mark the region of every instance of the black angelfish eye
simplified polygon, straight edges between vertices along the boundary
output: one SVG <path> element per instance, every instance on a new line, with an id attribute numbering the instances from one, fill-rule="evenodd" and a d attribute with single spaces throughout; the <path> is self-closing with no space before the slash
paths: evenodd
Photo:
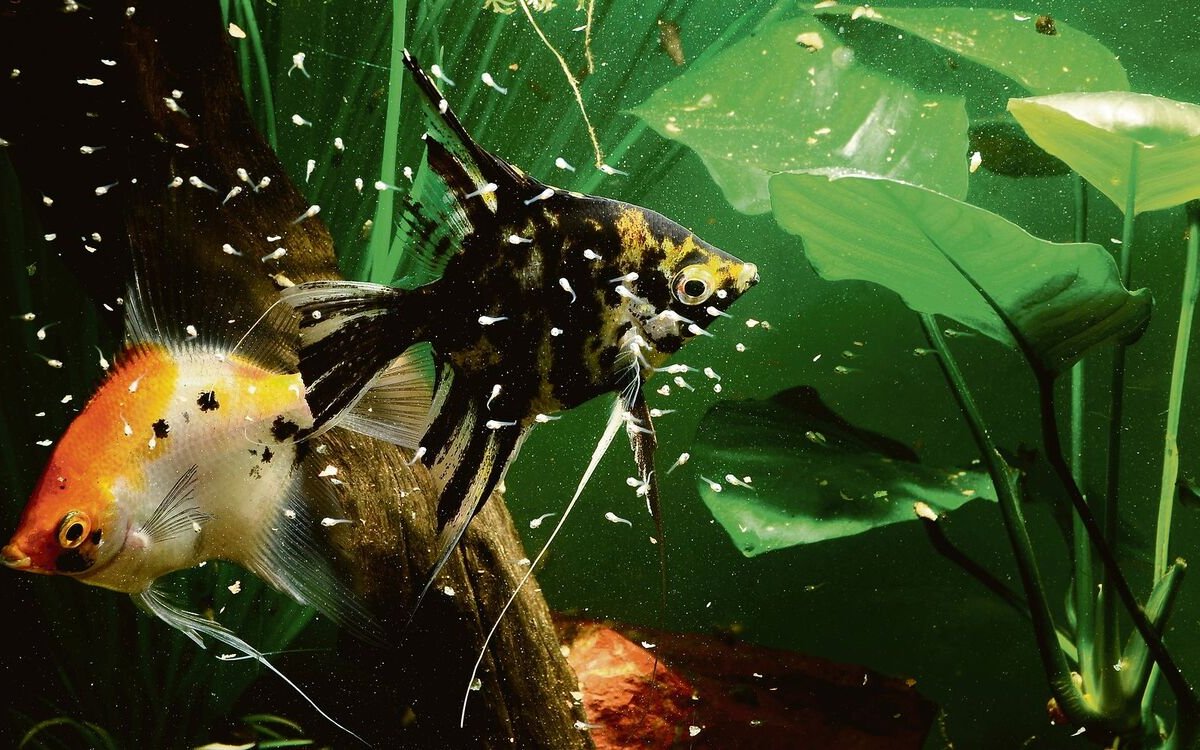
<path id="1" fill-rule="evenodd" d="M 705 265 L 695 264 L 685 268 L 676 275 L 673 286 L 676 298 L 681 302 L 688 305 L 698 305 L 703 303 L 711 296 L 715 289 L 715 280 L 711 272 Z"/>

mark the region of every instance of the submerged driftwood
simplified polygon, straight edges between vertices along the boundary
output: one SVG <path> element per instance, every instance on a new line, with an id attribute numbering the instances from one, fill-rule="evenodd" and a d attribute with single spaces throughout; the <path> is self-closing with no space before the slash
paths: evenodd
<path id="1" fill-rule="evenodd" d="M 215 0 L 200 2 L 115 3 L 98 0 L 88 3 L 12 2 L 0 11 L 0 74 L 19 69 L 19 86 L 10 80 L 0 112 L 0 131 L 28 195 L 54 195 L 54 205 L 41 207 L 46 230 L 56 232 L 62 256 L 98 303 L 122 296 L 134 257 L 172 287 L 160 299 L 205 297 L 227 317 L 249 324 L 276 299 L 278 289 L 270 274 L 282 270 L 293 282 L 337 276 L 331 236 L 317 219 L 291 225 L 308 206 L 250 119 Z M 578 689 L 537 586 L 527 585 L 501 626 L 481 669 L 482 688 L 473 694 L 464 729 L 459 728 L 459 707 L 471 667 L 484 636 L 522 572 L 523 548 L 504 504 L 494 498 L 470 527 L 461 556 L 456 553 L 442 575 L 455 594 L 432 594 L 404 638 L 385 650 L 342 638 L 340 663 L 355 665 L 321 680 L 305 679 L 311 695 L 371 742 L 380 746 L 570 748 L 591 746 L 574 722 L 585 717 L 569 693 Z M 338 488 L 348 516 L 362 521 L 346 539 L 347 567 L 361 593 L 393 632 L 397 634 L 433 560 L 435 491 L 424 467 L 408 467 L 409 454 L 389 445 L 335 430 L 323 438 L 345 484 Z M 220 202 L 240 166 L 256 177 L 270 175 L 270 187 L 226 210 Z M 279 245 L 287 246 L 286 260 L 270 268 L 259 260 Z M 190 176 L 219 185 L 219 194 L 187 184 Z M 84 248 L 93 232 L 103 237 L 102 253 Z M 220 251 L 227 242 L 243 254 L 239 258 Z M 324 724 L 314 717 L 304 723 L 314 730 Z M 85 156 L 80 146 L 105 147 Z M 286 235 L 279 243 L 266 242 L 273 233 Z M 178 176 L 185 182 L 178 188 L 167 187 Z M 175 88 L 186 95 L 171 105 Z M 292 717 L 307 709 L 297 702 Z"/>

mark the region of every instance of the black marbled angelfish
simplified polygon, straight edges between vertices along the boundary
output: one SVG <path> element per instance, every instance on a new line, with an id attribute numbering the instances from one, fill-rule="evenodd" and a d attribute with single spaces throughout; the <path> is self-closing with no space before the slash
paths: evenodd
<path id="1" fill-rule="evenodd" d="M 464 129 L 433 82 L 406 51 L 404 59 L 422 94 L 429 170 L 418 176 L 403 218 L 415 241 L 397 277 L 441 278 L 414 289 L 344 281 L 309 282 L 285 291 L 283 300 L 300 314 L 302 349 L 300 367 L 314 419 L 313 433 L 341 418 L 345 410 L 372 411 L 359 399 L 378 390 L 374 378 L 399 356 L 432 358 L 425 370 L 437 382 L 427 424 L 399 424 L 404 435 L 424 431 L 418 454 L 441 485 L 437 519 L 441 530 L 439 557 L 429 581 L 440 571 L 474 515 L 501 479 L 533 425 L 609 391 L 619 393 L 633 426 L 630 431 L 644 476 L 651 476 L 653 435 L 641 387 L 644 378 L 705 327 L 758 280 L 757 268 L 716 249 L 660 214 L 627 203 L 548 187 L 480 147 Z M 352 427 L 392 440 L 387 414 L 376 410 L 374 423 Z"/>

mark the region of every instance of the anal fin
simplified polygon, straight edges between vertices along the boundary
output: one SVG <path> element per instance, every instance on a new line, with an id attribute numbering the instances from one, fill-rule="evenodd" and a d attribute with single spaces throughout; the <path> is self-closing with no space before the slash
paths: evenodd
<path id="1" fill-rule="evenodd" d="M 411 449 L 417 448 L 429 425 L 437 371 L 431 346 L 425 341 L 411 347 L 372 379 L 352 406 L 332 423 L 338 426 Z"/>

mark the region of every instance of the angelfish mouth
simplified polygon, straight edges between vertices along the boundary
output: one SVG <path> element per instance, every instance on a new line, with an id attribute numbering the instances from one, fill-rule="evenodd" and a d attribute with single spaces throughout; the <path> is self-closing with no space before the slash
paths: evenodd
<path id="1" fill-rule="evenodd" d="M 0 549 L 0 556 L 7 567 L 15 569 L 27 569 L 31 568 L 31 559 L 15 544 L 11 543 Z"/>

